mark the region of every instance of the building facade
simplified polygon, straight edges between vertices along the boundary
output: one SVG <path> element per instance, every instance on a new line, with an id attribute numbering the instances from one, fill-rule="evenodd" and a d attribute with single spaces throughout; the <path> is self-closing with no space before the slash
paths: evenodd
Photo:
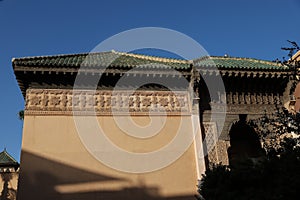
<path id="1" fill-rule="evenodd" d="M 300 86 L 298 83 L 295 89 L 295 111 L 298 112 L 300 111 Z M 297 51 L 296 54 L 294 54 L 290 60 L 290 61 L 293 65 L 298 66 L 297 70 L 299 70 L 300 62 L 300 51 Z M 296 78 L 299 79 L 299 77 Z"/>
<path id="2" fill-rule="evenodd" d="M 20 58 L 13 60 L 14 71 L 26 103 L 24 122 L 18 199 L 151 199 L 193 199 L 197 192 L 197 182 L 208 166 L 219 163 L 231 164 L 243 154 L 255 158 L 260 156 L 250 130 L 245 123 L 248 119 L 254 119 L 266 113 L 273 113 L 277 106 L 289 105 L 291 85 L 290 77 L 291 73 L 290 68 L 280 63 L 245 58 L 221 57 L 205 57 L 194 60 L 171 59 L 111 51 L 99 53 Z M 95 128 L 92 122 L 96 122 L 106 137 L 100 137 L 94 133 Z M 107 147 L 106 139 L 119 148 Z M 246 131 L 245 137 L 239 137 Z M 145 156 L 140 159 L 138 155 Z"/>

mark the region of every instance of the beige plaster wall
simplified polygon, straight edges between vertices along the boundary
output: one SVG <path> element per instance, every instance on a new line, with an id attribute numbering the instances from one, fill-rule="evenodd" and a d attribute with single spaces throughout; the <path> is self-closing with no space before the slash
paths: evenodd
<path id="1" fill-rule="evenodd" d="M 156 171 L 144 173 L 128 173 L 116 170 L 105 165 L 90 154 L 81 141 L 76 128 L 74 120 L 72 116 L 31 116 L 25 115 L 23 135 L 20 178 L 18 196 L 18 200 L 33 199 L 119 199 L 193 199 L 197 189 L 197 180 L 200 174 L 204 172 L 204 165 L 196 157 L 197 147 L 194 141 L 184 152 L 181 157 L 171 164 L 163 168 Z M 172 141 L 178 132 L 183 132 L 188 138 L 193 137 L 192 116 L 168 116 L 161 130 L 155 135 L 149 138 L 141 139 L 128 135 L 118 127 L 112 116 L 98 116 L 96 119 L 110 141 L 119 147 L 129 152 L 142 153 L 157 151 Z M 148 116 L 131 116 L 135 123 L 143 126 L 151 122 Z M 179 144 L 178 148 L 172 148 L 166 155 L 175 153 L 184 149 Z M 112 159 L 119 159 L 122 164 L 126 165 L 127 159 L 111 158 Z M 95 119 L 94 117 L 80 117 L 88 121 Z M 150 164 L 152 160 L 144 160 Z M 89 134 L 89 128 L 87 125 L 87 134 Z M 160 116 L 156 116 L 159 122 Z"/>

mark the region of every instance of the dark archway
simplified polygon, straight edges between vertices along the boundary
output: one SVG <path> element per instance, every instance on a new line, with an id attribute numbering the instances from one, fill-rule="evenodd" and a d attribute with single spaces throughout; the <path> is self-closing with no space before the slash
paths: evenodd
<path id="1" fill-rule="evenodd" d="M 254 164 L 260 160 L 264 157 L 264 152 L 261 146 L 261 144 L 258 136 L 254 129 L 250 126 L 248 124 L 246 119 L 248 115 L 244 115 L 242 114 L 240 115 L 239 116 L 239 121 L 235 122 L 232 126 L 229 133 L 230 139 L 230 146 L 228 150 L 229 161 L 229 165 L 233 167 L 237 166 L 241 163 L 248 161 L 252 162 Z"/>

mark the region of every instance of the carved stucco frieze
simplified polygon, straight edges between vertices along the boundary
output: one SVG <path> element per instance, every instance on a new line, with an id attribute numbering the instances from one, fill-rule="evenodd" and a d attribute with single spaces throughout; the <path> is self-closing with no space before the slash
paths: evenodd
<path id="1" fill-rule="evenodd" d="M 279 95 L 281 94 L 275 93 L 258 93 L 240 92 L 242 93 L 234 92 L 228 92 L 226 95 L 227 104 L 270 104 L 282 104 L 282 96 Z"/>
<path id="2" fill-rule="evenodd" d="M 122 114 L 126 113 L 137 114 L 158 114 L 182 115 L 191 113 L 191 107 L 188 93 L 183 91 L 136 91 L 132 93 L 128 91 L 110 91 L 106 90 L 88 91 L 77 91 L 58 89 L 28 89 L 26 93 L 26 103 L 25 114 L 54 114 L 58 115 L 63 114 L 84 114 L 101 115 Z"/>
<path id="3" fill-rule="evenodd" d="M 227 104 L 227 105 L 215 103 L 211 103 L 211 110 L 209 110 L 203 113 L 215 112 L 213 113 L 221 112 L 219 113 L 236 114 L 248 114 L 261 115 L 267 113 L 273 113 L 276 109 L 276 104 Z"/>

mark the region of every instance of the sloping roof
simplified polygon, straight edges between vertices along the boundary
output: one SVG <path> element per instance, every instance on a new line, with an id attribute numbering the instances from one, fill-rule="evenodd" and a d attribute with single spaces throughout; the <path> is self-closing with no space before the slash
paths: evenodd
<path id="1" fill-rule="evenodd" d="M 252 70 L 273 70 L 278 71 L 276 70 L 282 71 L 289 70 L 288 66 L 285 65 L 281 63 L 278 63 L 274 62 L 255 59 L 249 58 L 226 57 L 216 57 L 212 56 L 214 57 L 206 57 L 198 59 L 194 61 L 194 65 L 198 67 L 216 67 L 219 69 L 231 69 Z"/>
<path id="2" fill-rule="evenodd" d="M 0 166 L 19 166 L 19 164 L 6 150 L 5 148 L 4 151 L 3 150 L 0 154 Z"/>
<path id="3" fill-rule="evenodd" d="M 285 65 L 279 63 L 249 58 L 223 57 L 205 57 L 193 60 L 186 60 L 174 59 L 129 53 L 125 53 L 113 51 L 108 52 L 90 53 L 60 55 L 17 58 L 13 59 L 13 66 L 34 67 L 63 68 L 80 68 L 81 66 L 93 68 L 94 67 L 129 68 L 138 67 L 142 68 L 144 67 L 156 69 L 172 68 L 179 70 L 185 70 L 190 69 L 192 63 L 193 64 L 198 67 L 216 67 L 219 69 L 229 69 L 252 70 L 267 70 L 284 71 L 290 69 Z"/>
<path id="4" fill-rule="evenodd" d="M 87 67 L 109 67 L 130 68 L 139 66 L 140 67 L 147 66 L 147 68 L 172 68 L 180 70 L 181 69 L 189 69 L 191 62 L 187 60 L 174 59 L 158 57 L 142 55 L 138 54 L 115 52 L 117 51 L 112 51 L 108 52 L 91 53 L 73 54 L 63 55 L 47 56 L 31 57 L 17 58 L 13 59 L 13 66 L 24 66 L 47 67 L 52 67 L 57 68 L 61 67 L 68 68 L 78 68 L 82 66 Z"/>

